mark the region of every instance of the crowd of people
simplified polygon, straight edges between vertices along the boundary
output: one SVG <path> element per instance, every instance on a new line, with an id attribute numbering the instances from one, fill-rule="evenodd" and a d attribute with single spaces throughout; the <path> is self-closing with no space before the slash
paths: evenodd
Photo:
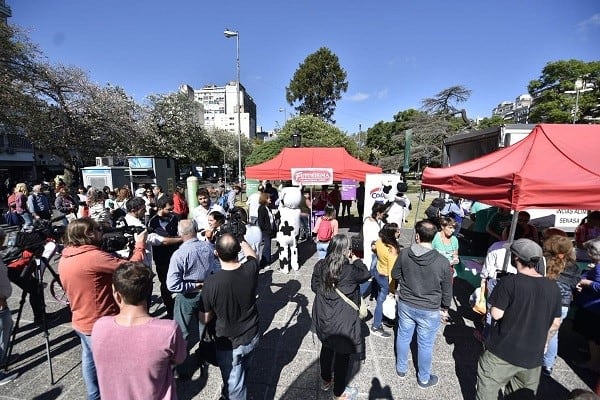
<path id="1" fill-rule="evenodd" d="M 35 184 L 30 195 L 26 186 L 16 185 L 7 213 L 15 213 L 24 227 L 52 218 L 52 203 L 65 227 L 64 248 L 57 268 L 72 312 L 72 326 L 81 343 L 82 371 L 88 399 L 111 398 L 144 399 L 176 399 L 175 380 L 188 381 L 198 366 L 194 346 L 210 341 L 223 380 L 221 399 L 247 399 L 246 377 L 260 338 L 256 290 L 260 270 L 273 264 L 272 243 L 277 243 L 281 254 L 281 234 L 314 241 L 318 260 L 312 272 L 311 289 L 315 293 L 311 322 L 322 345 L 319 357 L 321 390 L 330 391 L 333 399 L 357 399 L 358 389 L 349 386 L 351 357 L 366 358 L 363 312 L 367 296 L 375 298 L 370 333 L 384 340 L 393 336 L 384 323 L 397 329 L 389 351 L 396 350 L 396 373 L 399 379 L 407 379 L 409 352 L 416 333 L 418 387 L 426 390 L 439 384 L 439 377 L 432 369 L 435 339 L 441 326 L 451 321 L 449 314 L 453 299 L 453 284 L 460 255 L 458 233 L 470 218 L 458 199 L 443 203 L 415 225 L 413 243 L 404 249 L 399 243 L 402 223 L 386 221 L 391 204 L 377 202 L 363 221 L 363 210 L 358 208 L 362 231 L 362 254 L 357 255 L 351 239 L 340 231 L 338 211 L 350 216 L 350 207 L 342 202 L 337 184 L 330 192 L 326 186 L 313 198 L 300 188 L 298 199 L 266 182 L 257 195 L 248 197 L 248 212 L 240 210 L 235 199 L 242 189 L 238 185 L 223 193 L 202 187 L 196 191 L 197 206 L 190 209 L 181 185 L 171 194 L 164 193 L 161 186 L 111 189 L 81 188 L 74 195 L 59 181 L 53 201 Z M 600 339 L 597 327 L 600 310 L 600 217 L 592 211 L 577 231 L 575 245 L 557 228 L 538 233 L 526 212 L 519 212 L 514 240 L 509 240 L 510 211 L 501 209 L 484 215 L 478 207 L 469 212 L 479 225 L 484 218 L 490 246 L 480 274 L 486 288 L 487 309 L 476 337 L 486 345 L 477 365 L 477 399 L 497 399 L 499 391 L 535 396 L 542 373 L 551 376 L 558 351 L 558 330 L 572 303 L 577 304 L 574 327 L 588 341 L 590 360 L 580 366 L 600 372 Z M 6 315 L 11 269 L 0 265 L 0 360 L 7 346 L 12 322 Z M 105 233 L 125 227 L 140 227 L 126 232 L 130 245 L 116 252 L 102 244 Z M 158 280 L 166 319 L 155 318 L 149 314 L 154 275 Z M 582 276 L 576 262 L 578 249 L 584 250 L 591 264 Z M 281 211 L 291 203 L 299 225 L 293 228 Z M 45 311 L 29 287 L 35 318 Z M 384 312 L 386 301 L 395 303 L 394 315 Z M 16 379 L 14 375 L 0 374 L 0 384 Z M 25 283 L 10 279 L 27 291 Z M 319 211 L 313 222 L 313 210 Z"/>

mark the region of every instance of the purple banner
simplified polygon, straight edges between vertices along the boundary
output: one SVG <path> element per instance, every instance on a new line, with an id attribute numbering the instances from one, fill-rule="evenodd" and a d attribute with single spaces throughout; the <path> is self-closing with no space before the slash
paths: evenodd
<path id="1" fill-rule="evenodd" d="M 341 195 L 341 199 L 344 200 L 356 200 L 356 188 L 358 184 L 359 183 L 355 180 L 347 179 L 342 179 Z"/>

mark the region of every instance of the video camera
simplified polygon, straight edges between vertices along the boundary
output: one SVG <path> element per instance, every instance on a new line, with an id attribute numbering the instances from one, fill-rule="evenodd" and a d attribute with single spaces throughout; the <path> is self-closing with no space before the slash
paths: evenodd
<path id="1" fill-rule="evenodd" d="M 128 225 L 124 218 L 122 218 L 117 221 L 117 227 L 109 230 L 105 230 L 102 238 L 101 249 L 107 252 L 113 253 L 122 250 L 129 249 L 133 249 L 135 242 L 134 235 L 146 230 L 150 233 L 150 228 L 136 225 Z"/>
<path id="2" fill-rule="evenodd" d="M 246 224 L 247 216 L 245 210 L 239 207 L 235 207 L 230 210 L 229 217 L 228 221 L 220 227 L 220 234 L 229 233 L 233 235 L 239 242 L 243 241 L 246 233 Z"/>

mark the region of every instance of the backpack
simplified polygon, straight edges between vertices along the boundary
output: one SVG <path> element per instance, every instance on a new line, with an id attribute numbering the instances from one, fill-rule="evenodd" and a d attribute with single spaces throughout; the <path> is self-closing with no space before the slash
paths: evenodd
<path id="1" fill-rule="evenodd" d="M 332 224 L 330 219 L 327 219 L 321 218 L 320 224 L 317 233 L 317 240 L 324 242 L 330 241 L 333 235 L 333 233 Z"/>
<path id="2" fill-rule="evenodd" d="M 46 241 L 46 235 L 43 233 L 35 230 L 30 232 L 19 231 L 9 232 L 5 240 L 6 247 L 0 252 L 0 257 L 5 264 L 11 268 L 11 264 L 20 259 L 24 255 L 24 251 L 28 251 L 32 255 L 42 254 Z M 15 265 L 12 267 L 24 267 L 25 265 Z"/>
<path id="3" fill-rule="evenodd" d="M 8 197 L 7 202 L 9 209 L 13 209 L 16 208 L 16 197 L 15 193 L 13 193 Z"/>

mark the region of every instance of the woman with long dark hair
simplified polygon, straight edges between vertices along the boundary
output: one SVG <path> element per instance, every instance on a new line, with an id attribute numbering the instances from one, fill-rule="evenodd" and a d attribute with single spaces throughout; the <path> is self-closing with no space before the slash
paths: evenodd
<path id="1" fill-rule="evenodd" d="M 561 293 L 561 324 L 567 314 L 573 297 L 573 293 L 579 280 L 579 270 L 575 260 L 572 241 L 565 235 L 555 235 L 551 236 L 544 241 L 543 246 L 544 254 L 546 262 L 546 278 L 556 281 Z M 543 361 L 542 371 L 545 375 L 550 376 L 557 356 L 558 348 L 558 331 L 557 334 L 553 335 L 548 342 Z"/>
<path id="2" fill-rule="evenodd" d="M 370 274 L 363 262 L 354 255 L 350 249 L 350 240 L 344 235 L 339 234 L 332 237 L 329 244 L 326 257 L 318 261 L 314 268 L 311 281 L 311 288 L 316 294 L 313 306 L 313 322 L 316 333 L 322 344 L 320 355 L 321 383 L 321 389 L 325 391 L 333 387 L 333 399 L 356 399 L 358 389 L 347 387 L 350 354 L 360 354 L 364 357 L 365 346 L 362 331 L 362 322 L 359 317 L 357 309 L 360 305 L 359 284 L 369 280 Z M 353 306 L 347 302 L 354 302 Z"/>

